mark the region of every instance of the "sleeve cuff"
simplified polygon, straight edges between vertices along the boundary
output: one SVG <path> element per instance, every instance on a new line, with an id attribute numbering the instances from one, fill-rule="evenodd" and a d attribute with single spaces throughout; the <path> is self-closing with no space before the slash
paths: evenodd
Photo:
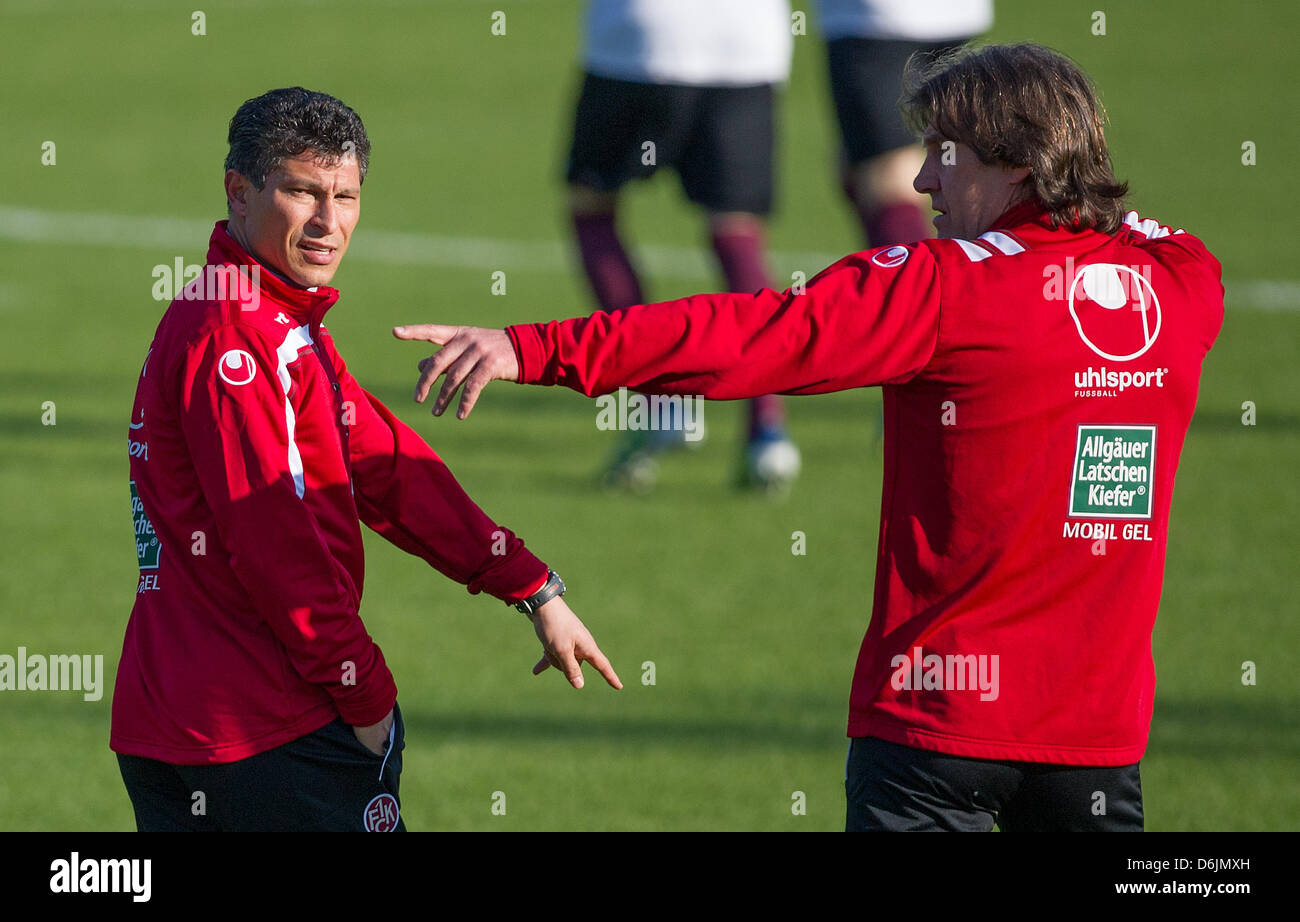
<path id="1" fill-rule="evenodd" d="M 549 567 L 525 547 L 521 547 L 502 563 L 467 585 L 470 594 L 485 592 L 508 604 L 513 604 L 536 592 L 546 581 Z"/>
<path id="2" fill-rule="evenodd" d="M 540 383 L 543 371 L 546 365 L 539 323 L 507 326 L 506 332 L 510 339 L 515 352 L 520 374 L 518 384 L 533 384 Z"/>
<path id="3" fill-rule="evenodd" d="M 392 675 L 385 662 L 381 651 L 375 646 L 375 658 L 367 675 L 360 677 L 356 686 L 340 685 L 330 687 L 336 708 L 346 723 L 353 726 L 370 726 L 382 720 L 392 709 L 397 696 L 397 689 Z"/>
<path id="4" fill-rule="evenodd" d="M 545 586 L 549 579 L 549 568 L 547 572 L 532 587 L 525 590 L 523 594 L 523 598 L 530 597 L 540 591 Z"/>

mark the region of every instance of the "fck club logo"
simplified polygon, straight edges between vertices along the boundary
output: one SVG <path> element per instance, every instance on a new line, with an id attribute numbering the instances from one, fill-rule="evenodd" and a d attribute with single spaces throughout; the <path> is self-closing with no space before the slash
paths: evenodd
<path id="1" fill-rule="evenodd" d="M 366 832 L 391 832 L 396 830 L 399 816 L 399 808 L 396 799 L 387 792 L 376 796 L 368 803 L 363 812 L 364 827 Z"/>
<path id="2" fill-rule="evenodd" d="M 1068 293 L 1069 310 L 1082 340 L 1094 353 L 1109 360 L 1124 362 L 1136 359 L 1150 349 L 1160 332 L 1162 321 L 1161 308 L 1148 276 L 1131 267 L 1107 263 L 1093 263 L 1083 267 L 1075 274 Z"/>
<path id="3" fill-rule="evenodd" d="M 218 361 L 218 372 L 221 378 L 230 385 L 239 386 L 249 384 L 255 377 L 257 368 L 254 360 L 250 353 L 240 349 L 231 349 L 224 353 Z"/>

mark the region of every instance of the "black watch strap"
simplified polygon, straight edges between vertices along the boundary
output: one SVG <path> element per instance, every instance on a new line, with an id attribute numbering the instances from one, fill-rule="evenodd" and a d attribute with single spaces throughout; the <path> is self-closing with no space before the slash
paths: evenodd
<path id="1" fill-rule="evenodd" d="M 531 618 L 541 606 L 555 597 L 564 595 L 566 591 L 566 586 L 556 571 L 549 569 L 547 581 L 539 591 L 515 604 L 516 609 Z"/>

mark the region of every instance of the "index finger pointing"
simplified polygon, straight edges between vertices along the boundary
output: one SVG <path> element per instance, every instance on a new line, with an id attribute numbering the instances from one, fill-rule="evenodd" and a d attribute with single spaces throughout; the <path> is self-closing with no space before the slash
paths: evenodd
<path id="1" fill-rule="evenodd" d="M 403 340 L 420 340 L 442 345 L 449 341 L 460 328 L 456 326 L 435 324 L 400 325 L 393 328 L 393 335 L 397 338 Z"/>
<path id="2" fill-rule="evenodd" d="M 621 681 L 607 658 L 597 648 L 585 659 L 604 677 L 608 684 L 616 689 L 623 688 Z"/>

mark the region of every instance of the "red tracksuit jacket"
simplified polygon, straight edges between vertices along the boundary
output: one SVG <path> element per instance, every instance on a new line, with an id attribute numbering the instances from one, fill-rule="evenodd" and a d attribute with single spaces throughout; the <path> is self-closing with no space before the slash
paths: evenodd
<path id="1" fill-rule="evenodd" d="M 1155 681 L 1150 641 L 1160 596 L 1174 474 L 1196 399 L 1202 361 L 1220 330 L 1223 310 L 1219 263 L 1195 237 L 1130 215 L 1117 235 L 1052 227 L 1037 205 L 1013 207 L 979 240 L 931 240 L 851 254 L 817 275 L 802 292 L 702 295 L 585 318 L 509 328 L 525 383 L 562 384 L 592 396 L 620 387 L 733 400 L 767 393 L 814 394 L 872 385 L 883 386 L 885 455 L 873 610 L 852 683 L 848 733 L 966 757 L 1099 766 L 1138 762 L 1148 739 Z"/>
<path id="2" fill-rule="evenodd" d="M 112 710 L 111 749 L 179 764 L 221 763 L 245 758 L 314 731 L 340 715 L 354 726 L 375 724 L 391 710 L 397 693 L 393 677 L 359 616 L 364 570 L 360 522 L 474 591 L 515 602 L 543 584 L 547 568 L 508 530 L 497 525 L 470 500 L 434 451 L 350 376 L 321 320 L 339 296 L 334 288 L 300 289 L 260 266 L 226 233 L 224 220 L 214 228 L 207 259 L 209 267 L 246 267 L 243 286 L 232 281 L 222 291 L 210 270 L 172 303 L 161 320 L 141 371 L 129 433 L 131 489 L 140 578 L 119 664 Z"/>

